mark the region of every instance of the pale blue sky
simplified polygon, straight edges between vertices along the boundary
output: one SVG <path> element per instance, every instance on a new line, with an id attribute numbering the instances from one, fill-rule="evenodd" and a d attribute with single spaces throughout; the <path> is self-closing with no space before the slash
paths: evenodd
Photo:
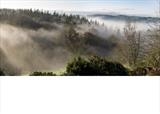
<path id="1" fill-rule="evenodd" d="M 130 14 L 141 15 L 141 14 L 145 15 L 149 15 L 156 16 L 156 12 L 158 8 L 158 0 L 0 0 L 0 7 L 3 8 L 30 8 L 37 9 L 54 10 L 73 11 L 84 11 L 109 12 L 114 12 L 126 14 Z"/>

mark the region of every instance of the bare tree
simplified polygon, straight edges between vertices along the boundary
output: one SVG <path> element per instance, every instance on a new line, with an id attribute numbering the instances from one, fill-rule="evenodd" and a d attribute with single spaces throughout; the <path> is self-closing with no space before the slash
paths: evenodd
<path id="1" fill-rule="evenodd" d="M 119 45 L 119 49 L 118 49 L 122 60 L 131 67 L 135 67 L 139 62 L 141 59 L 143 55 L 143 48 L 144 40 L 142 36 L 141 32 L 137 31 L 136 28 L 135 24 L 129 23 L 131 22 L 127 22 L 125 27 L 124 30 L 124 35 L 122 39 L 120 44 Z"/>
<path id="2" fill-rule="evenodd" d="M 158 16 L 157 18 L 159 18 L 159 20 L 151 25 L 149 30 L 148 31 L 148 56 L 146 58 L 146 62 L 148 66 L 156 67 L 160 67 L 160 0 L 159 1 Z"/>

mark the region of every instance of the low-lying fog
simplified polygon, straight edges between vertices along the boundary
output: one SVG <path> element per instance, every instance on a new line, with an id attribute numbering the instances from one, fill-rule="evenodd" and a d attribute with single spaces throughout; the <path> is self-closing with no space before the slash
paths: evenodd
<path id="1" fill-rule="evenodd" d="M 126 22 L 127 21 L 123 20 L 118 19 L 118 16 L 116 20 L 112 19 L 106 19 L 101 16 L 93 16 L 99 13 L 93 12 L 67 12 L 67 14 L 80 15 L 85 17 L 90 20 L 95 21 L 96 21 L 100 24 L 104 24 L 104 25 L 111 30 L 114 29 L 112 30 L 118 29 L 123 30 L 126 24 Z M 137 30 L 144 31 L 148 30 L 153 23 L 154 22 L 149 21 L 151 22 L 145 22 L 145 20 L 143 21 L 135 21 L 134 23 L 136 27 Z M 104 14 L 112 16 L 118 15 L 120 14 L 112 13 L 104 13 Z M 128 15 L 123 15 L 122 13 L 122 16 L 126 16 Z M 143 16 L 138 16 L 141 17 L 143 18 Z M 61 12 L 59 13 L 63 13 L 65 12 Z M 104 15 L 102 14 L 100 13 L 100 15 Z M 128 21 L 130 20 L 126 20 Z"/>
<path id="2" fill-rule="evenodd" d="M 57 25 L 57 29 L 45 30 L 47 29 L 41 28 L 37 30 L 36 30 L 25 28 L 23 28 L 8 24 L 0 23 L 0 67 L 4 69 L 5 72 L 6 70 L 8 75 L 21 75 L 28 74 L 35 71 L 42 71 L 52 72 L 50 71 L 56 72 L 60 70 L 64 70 L 68 61 L 70 61 L 74 55 L 72 51 L 68 50 L 69 49 L 71 45 L 76 46 L 76 44 L 67 44 L 66 40 L 65 35 L 67 28 L 62 25 Z M 112 36 L 113 31 L 105 30 L 105 28 L 101 27 L 96 27 L 92 32 L 92 28 L 87 25 L 79 25 L 76 30 L 81 36 L 82 34 L 82 39 L 84 34 L 88 32 L 89 32 L 94 35 L 93 36 L 91 35 L 89 39 L 85 39 L 89 41 L 83 45 L 85 46 L 81 45 L 80 48 L 86 48 L 84 53 L 94 53 L 97 55 L 106 55 L 111 52 L 111 51 L 114 46 L 112 43 L 107 41 L 106 39 L 110 37 L 111 34 Z M 77 47 L 72 47 L 76 49 L 78 51 Z M 81 43 L 77 41 L 78 45 Z"/>
<path id="3" fill-rule="evenodd" d="M 115 30 L 113 29 L 118 29 L 123 30 L 126 24 L 126 21 L 116 20 L 107 19 L 103 19 L 100 17 L 87 17 L 91 20 L 96 21 L 100 23 L 101 24 L 105 24 L 103 25 L 107 26 L 107 28 L 111 29 Z M 135 25 L 137 29 L 138 30 L 142 31 L 150 29 L 149 28 L 149 26 L 153 23 L 139 22 L 134 22 Z"/>
<path id="4" fill-rule="evenodd" d="M 0 24 L 0 61 L 0 66 L 6 70 L 9 75 L 13 75 L 17 74 L 18 75 L 23 74 L 27 74 L 36 71 L 56 71 L 62 68 L 64 68 L 64 66 L 68 60 L 67 58 L 69 57 L 70 53 L 66 49 L 62 47 L 57 38 L 61 36 L 60 29 L 59 31 L 53 30 L 46 30 L 42 28 L 43 29 L 36 30 L 26 29 L 6 24 Z"/>

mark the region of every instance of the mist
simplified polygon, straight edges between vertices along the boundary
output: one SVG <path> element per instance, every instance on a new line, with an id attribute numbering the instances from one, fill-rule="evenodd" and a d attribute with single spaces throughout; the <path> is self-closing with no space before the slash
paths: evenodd
<path id="1" fill-rule="evenodd" d="M 0 65 L 5 67 L 9 74 L 17 74 L 22 73 L 24 74 L 29 73 L 33 71 L 54 71 L 63 68 L 68 60 L 69 56 L 71 55 L 70 52 L 60 46 L 62 44 L 58 44 L 58 40 L 57 39 L 60 34 L 60 31 L 55 31 L 51 30 L 49 31 L 42 29 L 36 30 L 38 31 L 20 28 L 6 24 L 0 24 L 1 27 L 0 32 L 1 30 L 0 39 L 1 42 L 0 49 L 1 52 L 6 57 L 2 57 L 2 54 L 1 55 L 1 60 Z M 13 72 L 13 69 L 17 70 Z M 12 68 L 8 68 L 11 67 L 12 65 Z"/>
<path id="2" fill-rule="evenodd" d="M 19 27 L 13 25 L 1 23 L 0 26 L 0 39 L 1 43 L 0 48 L 0 60 L 1 60 L 0 64 L 1 68 L 5 68 L 4 69 L 8 75 L 23 75 L 28 74 L 35 71 L 39 71 L 56 72 L 65 69 L 66 65 L 69 60 L 73 58 L 74 54 L 74 53 L 67 48 L 64 36 L 64 34 L 68 28 L 68 27 L 61 25 L 57 25 L 56 28 L 58 29 L 52 29 L 48 30 L 43 28 L 41 28 L 37 30 Z M 103 39 L 107 39 L 110 35 L 110 31 L 107 32 L 107 28 L 103 27 L 85 25 L 84 23 L 84 25 L 80 25 L 75 28 L 75 30 L 80 34 L 81 38 L 86 32 L 94 34 Z M 110 53 L 110 52 L 114 46 L 110 43 L 102 45 L 103 41 L 99 46 L 96 43 L 91 45 L 87 43 L 87 48 L 85 54 L 92 53 L 96 53 L 94 54 L 105 56 Z M 98 38 L 93 38 L 93 41 L 97 42 Z M 82 45 L 81 47 L 77 47 L 79 48 L 83 48 Z"/>
<path id="3" fill-rule="evenodd" d="M 109 28 L 107 29 L 113 30 L 118 29 L 123 30 L 126 24 L 126 21 L 118 20 L 108 19 L 104 19 L 100 17 L 88 17 L 88 19 L 99 22 L 101 24 L 103 24 Z M 146 23 L 148 22 L 134 22 L 135 26 L 136 24 L 136 29 L 140 31 L 147 31 L 150 27 L 150 25 L 154 24 L 152 22 Z"/>

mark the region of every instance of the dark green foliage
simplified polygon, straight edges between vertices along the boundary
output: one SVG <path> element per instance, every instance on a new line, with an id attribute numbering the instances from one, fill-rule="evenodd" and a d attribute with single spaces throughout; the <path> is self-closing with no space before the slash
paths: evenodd
<path id="1" fill-rule="evenodd" d="M 106 39 L 102 38 L 99 36 L 95 34 L 90 32 L 86 32 L 83 34 L 78 33 L 73 26 L 70 26 L 64 33 L 65 45 L 69 51 L 73 53 L 75 55 L 91 55 L 104 56 L 108 55 L 109 52 L 115 47 L 116 47 L 117 42 L 116 41 L 114 42 L 115 41 L 112 42 Z"/>
<path id="2" fill-rule="evenodd" d="M 114 75 L 112 76 L 119 75 L 128 75 L 128 71 L 127 70 L 124 66 L 119 63 L 115 62 L 110 62 L 103 58 L 96 56 L 92 56 L 94 57 L 89 58 L 90 63 L 93 70 L 94 74 L 99 75 Z"/>
<path id="3" fill-rule="evenodd" d="M 57 75 L 52 72 L 35 72 L 29 75 L 32 76 L 55 76 Z"/>
<path id="4" fill-rule="evenodd" d="M 107 40 L 98 36 L 97 34 L 94 34 L 90 32 L 86 32 L 84 35 L 84 40 L 86 41 L 84 41 L 86 45 L 88 45 L 92 47 L 97 47 L 95 50 L 95 51 L 100 52 L 101 51 L 105 51 L 102 53 L 107 53 L 107 49 L 108 50 L 114 49 L 112 48 L 115 47 L 117 43 L 116 41 L 114 42 L 112 42 L 107 39 Z M 100 48 L 104 48 L 100 50 L 99 51 Z"/>
<path id="5" fill-rule="evenodd" d="M 5 76 L 5 74 L 0 68 L 0 76 Z"/>
<path id="6" fill-rule="evenodd" d="M 50 13 L 49 11 L 38 10 L 34 10 L 30 9 L 29 10 L 25 9 L 26 10 L 18 9 L 20 10 L 6 9 L 0 9 L 0 22 L 7 23 L 9 24 L 18 26 L 27 28 L 36 29 L 43 28 L 48 29 L 52 29 L 56 27 L 52 24 L 54 23 L 58 24 L 75 25 L 73 26 L 80 24 L 90 24 L 90 23 L 86 18 L 78 16 L 79 15 L 73 15 L 59 14 L 55 12 L 54 13 Z"/>
<path id="7" fill-rule="evenodd" d="M 84 48 L 83 45 L 83 39 L 81 38 L 79 33 L 75 31 L 77 30 L 74 29 L 74 27 L 69 27 L 67 31 L 66 31 L 64 35 L 66 36 L 64 36 L 65 38 L 65 43 L 68 50 L 75 54 L 79 54 L 83 52 L 84 51 L 83 48 Z"/>
<path id="8" fill-rule="evenodd" d="M 122 76 L 128 75 L 128 70 L 120 64 L 115 62 L 109 62 L 104 58 L 99 57 L 95 56 L 92 57 L 87 60 L 80 57 L 74 59 L 72 62 L 68 63 L 67 67 L 67 71 L 66 71 L 68 75 L 75 75 L 84 76 L 86 75 L 90 76 L 91 75 L 96 76 L 100 75 L 101 76 L 109 76 L 107 75 L 114 76 L 120 76 L 124 75 Z"/>
<path id="9" fill-rule="evenodd" d="M 85 39 L 84 37 L 85 41 L 85 43 L 88 45 L 95 46 L 96 45 L 98 47 L 109 48 L 107 46 L 110 44 L 107 42 L 108 41 L 98 36 L 97 35 L 90 32 L 86 32 L 84 35 Z M 111 42 L 110 41 L 110 43 L 111 43 Z M 107 44 L 107 45 L 106 46 L 106 44 Z"/>
<path id="10" fill-rule="evenodd" d="M 129 75 L 136 76 L 143 76 L 147 75 L 147 71 L 146 68 L 138 67 L 140 68 L 137 68 L 129 73 L 131 74 Z"/>
<path id="11" fill-rule="evenodd" d="M 77 58 L 75 58 L 70 64 L 69 62 L 66 69 L 68 69 L 66 71 L 68 76 L 69 75 L 82 75 L 80 76 L 87 75 L 92 75 L 91 68 L 89 62 L 85 60 L 80 57 Z"/>

